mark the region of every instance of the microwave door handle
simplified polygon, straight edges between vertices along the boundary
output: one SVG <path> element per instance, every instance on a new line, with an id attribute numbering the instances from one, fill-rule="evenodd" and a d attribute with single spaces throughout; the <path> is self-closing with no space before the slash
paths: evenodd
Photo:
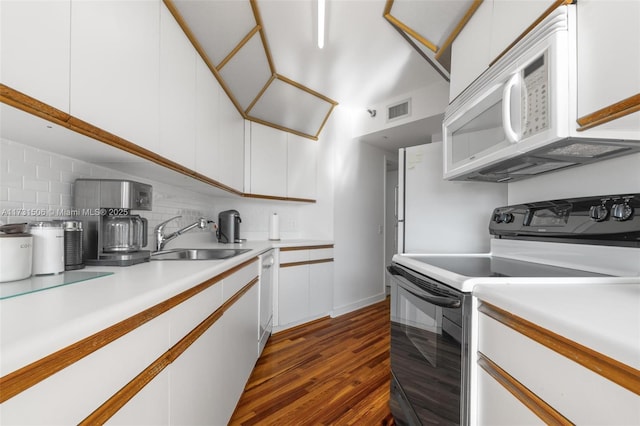
<path id="1" fill-rule="evenodd" d="M 519 136 L 512 126 L 511 107 L 511 103 L 512 99 L 511 92 L 516 85 L 520 83 L 520 74 L 516 72 L 508 81 L 505 85 L 503 91 L 502 117 L 503 121 L 503 126 L 507 140 L 511 143 L 517 143 L 519 140 Z"/>

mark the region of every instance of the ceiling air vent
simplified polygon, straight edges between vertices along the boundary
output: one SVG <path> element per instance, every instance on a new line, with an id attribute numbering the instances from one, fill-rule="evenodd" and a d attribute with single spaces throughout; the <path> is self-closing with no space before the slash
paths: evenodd
<path id="1" fill-rule="evenodd" d="M 390 121 L 409 116 L 411 111 L 410 110 L 410 98 L 399 103 L 389 106 L 388 107 L 387 121 Z"/>

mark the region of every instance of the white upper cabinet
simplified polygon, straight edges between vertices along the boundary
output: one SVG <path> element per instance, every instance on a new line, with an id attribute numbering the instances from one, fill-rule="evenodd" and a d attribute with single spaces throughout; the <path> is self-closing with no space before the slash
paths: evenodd
<path id="1" fill-rule="evenodd" d="M 250 180 L 249 187 L 247 192 L 257 195 L 265 195 L 279 197 L 286 197 L 287 193 L 287 133 L 281 131 L 273 128 L 252 122 L 250 127 L 251 129 L 250 140 Z"/>
<path id="2" fill-rule="evenodd" d="M 1 83 L 9 87 L 65 112 L 69 113 L 69 71 L 70 51 L 69 44 L 71 25 L 71 0 L 41 1 L 17 1 L 2 0 L 0 4 L 0 38 L 1 42 L 0 77 Z"/>
<path id="3" fill-rule="evenodd" d="M 452 50 L 450 84 L 450 102 L 456 97 L 481 74 L 515 41 L 553 4 L 555 0 L 524 0 L 520 1 L 506 0 L 484 0 L 453 43 Z"/>
<path id="4" fill-rule="evenodd" d="M 157 152 L 159 143 L 160 31 L 160 2 L 150 1 L 136 1 L 132 2 L 108 1 L 73 0 L 71 9 L 70 114 L 78 118 L 145 148 Z"/>
<path id="5" fill-rule="evenodd" d="M 479 7 L 461 32 L 454 41 L 452 45 L 450 80 L 450 93 L 449 100 L 451 101 L 457 96 L 483 72 L 488 66 L 490 61 L 489 57 L 491 33 L 491 25 L 493 2 L 490 0 L 485 0 Z"/>
<path id="6" fill-rule="evenodd" d="M 195 170 L 204 175 L 217 181 L 221 181 L 220 166 L 222 162 L 220 159 L 219 110 L 219 86 L 214 76 L 200 56 L 198 56 L 196 62 L 196 108 L 195 161 Z"/>
<path id="7" fill-rule="evenodd" d="M 219 99 L 218 107 L 219 121 L 219 156 L 218 163 L 220 182 L 240 192 L 244 191 L 244 153 L 245 155 L 244 143 L 245 121 L 222 88 L 220 86 L 218 99 Z"/>
<path id="8" fill-rule="evenodd" d="M 616 107 L 608 111 L 598 112 L 633 97 L 635 101 L 622 106 L 631 109 L 640 102 L 640 45 L 640 3 L 636 0 L 620 0 L 613 5 L 609 2 L 598 0 L 580 0 L 577 5 L 578 48 L 578 119 L 593 115 L 595 120 L 606 118 L 620 109 Z M 636 108 L 635 112 L 596 126 L 583 133 L 584 136 L 595 137 L 614 134 L 621 139 L 640 139 L 640 111 Z"/>
<path id="9" fill-rule="evenodd" d="M 502 53 L 521 35 L 554 3 L 554 0 L 521 0 L 517 1 L 509 0 L 493 0 L 493 4 L 490 49 L 489 55 L 490 61 L 494 60 Z"/>
<path id="10" fill-rule="evenodd" d="M 319 142 L 291 134 L 287 134 L 287 150 L 288 173 L 287 178 L 287 198 L 293 198 L 316 199 L 317 168 L 317 155 Z"/>
<path id="11" fill-rule="evenodd" d="M 160 15 L 160 138 L 159 154 L 192 170 L 195 166 L 196 101 L 196 52 L 189 40 L 164 4 L 161 2 Z"/>
<path id="12" fill-rule="evenodd" d="M 319 142 L 256 123 L 252 121 L 248 127 L 250 131 L 246 140 L 248 156 L 245 165 L 247 170 L 245 179 L 247 183 L 245 190 L 250 194 L 284 198 L 312 200 L 316 198 L 317 164 L 317 155 Z"/>

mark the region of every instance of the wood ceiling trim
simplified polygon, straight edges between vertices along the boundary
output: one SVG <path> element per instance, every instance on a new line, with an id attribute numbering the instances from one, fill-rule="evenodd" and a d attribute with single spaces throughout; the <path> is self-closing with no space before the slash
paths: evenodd
<path id="1" fill-rule="evenodd" d="M 275 74 L 277 79 L 284 82 L 296 87 L 301 90 L 306 92 L 327 102 L 333 105 L 337 105 L 339 103 L 309 88 L 297 82 L 290 79 L 279 74 Z"/>
<path id="2" fill-rule="evenodd" d="M 438 51 L 438 47 L 433 43 L 424 37 L 416 31 L 389 13 L 389 14 L 384 15 L 385 19 L 393 25 L 412 37 L 418 41 L 430 50 L 435 53 Z"/>
<path id="3" fill-rule="evenodd" d="M 268 88 L 276 78 L 276 74 L 272 74 L 268 81 L 267 82 L 260 91 L 247 108 L 245 112 L 248 117 L 250 113 L 250 112 L 266 91 Z"/>
<path id="4" fill-rule="evenodd" d="M 228 97 L 234 105 L 240 115 L 245 119 L 247 118 L 245 113 L 242 107 L 216 68 L 204 49 L 195 36 L 193 32 L 188 25 L 174 4 L 172 0 L 163 0 L 163 1 L 191 43 L 214 76 Z"/>
<path id="5" fill-rule="evenodd" d="M 257 4 L 257 0 L 250 0 L 250 4 L 253 12 L 255 21 L 260 28 L 260 34 L 267 59 L 272 74 L 276 74 L 276 69 L 274 64 L 269 46 L 268 41 L 264 32 L 264 26 L 259 9 Z"/>
<path id="6" fill-rule="evenodd" d="M 443 44 L 435 54 L 435 59 L 438 60 L 447 49 L 451 46 L 453 42 L 457 37 L 479 7 L 484 0 L 474 0 L 462 18 L 458 23 L 454 29 L 449 35 Z"/>
<path id="7" fill-rule="evenodd" d="M 248 33 L 216 67 L 219 72 L 241 49 L 243 47 L 251 40 L 256 33 L 261 30 L 261 26 L 257 25 Z"/>
<path id="8" fill-rule="evenodd" d="M 299 136 L 317 141 L 319 139 L 316 136 L 307 134 L 303 132 L 270 122 L 248 114 L 247 119 L 253 122 L 260 124 L 286 132 L 294 134 Z M 251 194 L 254 198 L 257 194 Z"/>

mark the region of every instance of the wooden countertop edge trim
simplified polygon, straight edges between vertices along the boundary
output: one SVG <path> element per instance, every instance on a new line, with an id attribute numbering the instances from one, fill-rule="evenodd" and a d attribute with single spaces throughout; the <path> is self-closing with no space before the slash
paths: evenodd
<path id="1" fill-rule="evenodd" d="M 639 93 L 608 106 L 592 113 L 579 118 L 577 120 L 578 125 L 581 126 L 576 131 L 583 131 L 636 112 L 640 110 L 640 93 Z"/>
<path id="2" fill-rule="evenodd" d="M 492 361 L 483 354 L 478 351 L 478 365 L 482 368 L 517 399 L 530 409 L 536 415 L 548 425 L 572 425 L 573 423 L 521 383 Z"/>
<path id="3" fill-rule="evenodd" d="M 283 263 L 279 264 L 280 268 L 294 267 L 296 266 L 309 265 L 323 263 L 329 263 L 334 261 L 334 259 L 332 258 L 326 258 L 322 259 L 317 259 L 306 261 Z"/>
<path id="4" fill-rule="evenodd" d="M 233 296 L 206 318 L 172 347 L 164 353 L 87 417 L 78 424 L 85 425 L 103 424 L 109 419 L 118 411 L 141 390 L 191 346 L 202 335 L 237 301 L 259 281 L 259 277 L 255 277 Z"/>
<path id="5" fill-rule="evenodd" d="M 640 371 L 632 367 L 542 327 L 486 302 L 482 302 L 478 310 L 486 315 L 558 353 L 592 371 L 640 396 Z"/>
<path id="6" fill-rule="evenodd" d="M 111 326 L 8 374 L 0 378 L 0 403 L 4 402 L 89 355 L 178 305 L 208 288 L 248 265 L 259 260 L 254 257 L 191 288 Z M 227 301 L 236 300 L 235 295 Z"/>
<path id="7" fill-rule="evenodd" d="M 323 244 L 321 245 L 314 245 L 298 246 L 282 247 L 281 246 L 280 251 L 293 251 L 306 250 L 323 249 L 334 248 L 334 244 Z"/>

